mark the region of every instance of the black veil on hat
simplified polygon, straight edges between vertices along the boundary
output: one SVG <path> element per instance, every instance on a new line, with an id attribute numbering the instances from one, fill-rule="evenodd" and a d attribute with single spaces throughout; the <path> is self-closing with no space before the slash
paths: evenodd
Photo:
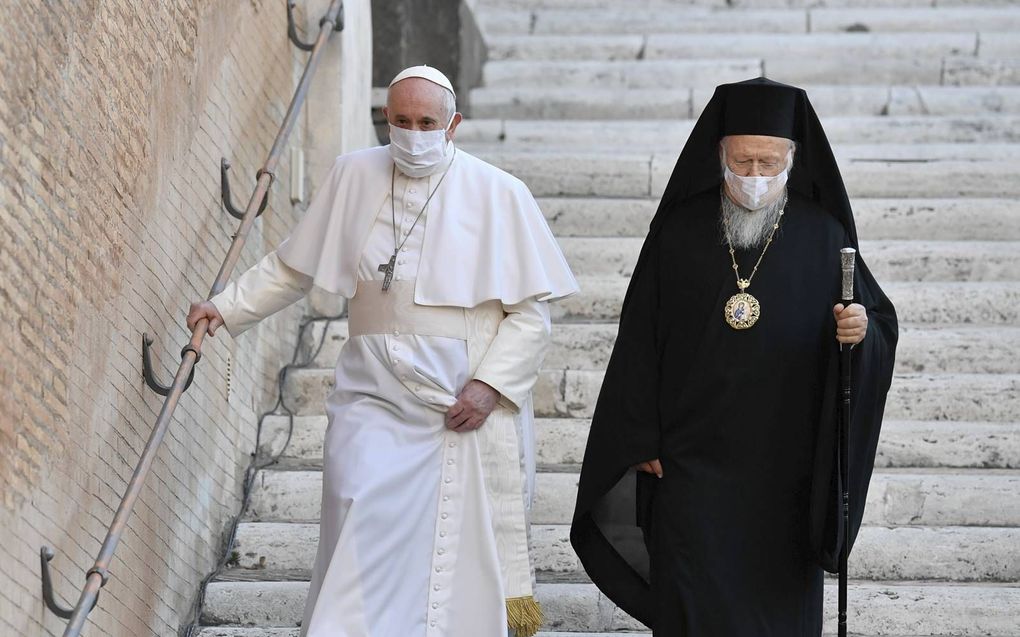
<path id="1" fill-rule="evenodd" d="M 719 141 L 727 135 L 760 135 L 787 138 L 796 142 L 795 162 L 788 183 L 788 188 L 815 201 L 838 218 L 850 236 L 852 247 L 857 248 L 857 234 L 849 201 L 843 181 L 831 149 L 820 122 L 804 90 L 764 78 L 757 78 L 736 83 L 719 85 L 702 113 L 680 155 L 652 223 L 652 232 L 656 231 L 662 221 L 680 202 L 707 189 L 720 187 L 722 179 L 718 151 Z"/>

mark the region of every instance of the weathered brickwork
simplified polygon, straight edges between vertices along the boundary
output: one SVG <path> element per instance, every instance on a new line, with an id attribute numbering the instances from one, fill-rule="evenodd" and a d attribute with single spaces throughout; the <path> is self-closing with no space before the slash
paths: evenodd
<path id="1" fill-rule="evenodd" d="M 206 297 L 237 223 L 219 207 L 219 157 L 232 160 L 235 203 L 243 204 L 285 112 L 305 58 L 287 42 L 282 1 L 106 0 L 99 2 L 2 2 L 0 10 L 0 389 L 0 538 L 0 635 L 59 635 L 64 623 L 44 610 L 39 594 L 38 549 L 45 543 L 56 548 L 55 584 L 61 599 L 74 600 L 163 402 L 141 382 L 141 333 L 151 334 L 159 375 L 167 382 L 187 339 L 184 318 L 190 302 Z M 254 444 L 256 414 L 274 404 L 276 371 L 291 357 L 300 308 L 295 305 L 234 343 L 225 332 L 206 343 L 193 387 L 185 394 L 119 549 L 87 635 L 173 635 L 195 598 L 198 583 L 217 560 L 225 526 L 238 507 L 240 478 Z M 235 274 L 276 245 L 296 218 L 286 190 L 289 156 L 285 156 L 268 211 L 256 223 Z"/>

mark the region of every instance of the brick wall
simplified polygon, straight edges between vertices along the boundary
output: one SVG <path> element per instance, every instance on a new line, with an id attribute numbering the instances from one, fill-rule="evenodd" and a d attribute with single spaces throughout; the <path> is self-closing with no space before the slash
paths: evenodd
<path id="1" fill-rule="evenodd" d="M 107 0 L 100 2 L 5 2 L 0 23 L 0 370 L 0 564 L 0 635 L 60 635 L 64 623 L 44 610 L 39 591 L 38 549 L 43 543 L 56 548 L 55 583 L 59 597 L 73 603 L 163 402 L 141 380 L 140 335 L 150 333 L 160 376 L 167 382 L 188 336 L 183 321 L 190 301 L 206 297 L 237 224 L 219 205 L 218 163 L 223 155 L 233 162 L 235 204 L 244 204 L 286 109 L 306 56 L 288 43 L 283 1 Z M 206 342 L 194 385 L 184 396 L 119 549 L 87 635 L 173 635 L 194 600 L 198 583 L 219 557 L 224 529 L 239 505 L 239 481 L 254 444 L 256 415 L 275 401 L 275 373 L 292 355 L 301 306 L 295 305 L 234 342 L 225 332 Z M 281 165 L 269 208 L 256 223 L 235 274 L 246 268 L 284 237 L 298 214 L 289 201 L 289 152 Z"/>

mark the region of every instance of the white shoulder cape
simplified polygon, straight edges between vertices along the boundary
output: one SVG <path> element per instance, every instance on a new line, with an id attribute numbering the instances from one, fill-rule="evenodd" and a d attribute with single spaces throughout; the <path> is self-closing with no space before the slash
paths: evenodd
<path id="1" fill-rule="evenodd" d="M 532 194 L 520 180 L 458 148 L 450 169 L 428 207 L 422 256 L 416 281 L 415 302 L 422 305 L 472 307 L 493 299 L 510 306 L 535 296 L 542 300 L 556 300 L 577 292 L 577 283 Z M 318 189 L 306 213 L 277 249 L 280 259 L 289 266 L 313 278 L 315 286 L 349 298 L 355 294 L 359 261 L 371 230 L 383 206 L 389 206 L 392 161 L 386 146 L 357 151 L 338 157 L 323 185 Z"/>

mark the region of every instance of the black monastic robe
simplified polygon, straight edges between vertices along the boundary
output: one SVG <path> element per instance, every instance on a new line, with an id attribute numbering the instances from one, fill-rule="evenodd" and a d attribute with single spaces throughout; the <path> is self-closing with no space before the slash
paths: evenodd
<path id="1" fill-rule="evenodd" d="M 840 295 L 840 249 L 852 243 L 840 222 L 809 199 L 792 193 L 780 228 L 748 290 L 761 302 L 761 317 L 751 329 L 737 331 L 724 322 L 723 306 L 738 289 L 719 224 L 720 192 L 714 189 L 689 200 L 646 241 L 625 302 L 619 333 L 594 416 L 582 476 L 571 539 L 592 579 L 619 605 L 663 637 L 818 637 L 822 625 L 822 567 L 835 570 L 839 539 L 835 476 L 836 391 L 838 352 L 832 307 Z M 885 299 L 860 298 L 869 315 L 869 334 L 854 350 L 854 370 L 860 392 L 853 437 L 854 529 L 859 527 L 880 424 L 874 417 L 875 400 L 890 377 L 897 322 Z M 664 477 L 636 474 L 631 466 L 655 458 L 661 459 Z M 749 275 L 761 250 L 736 252 L 742 277 Z"/>
<path id="2" fill-rule="evenodd" d="M 624 610 L 652 628 L 657 637 L 817 637 L 821 632 L 823 569 L 835 573 L 841 546 L 853 543 L 861 523 L 886 397 L 892 377 L 897 331 L 896 313 L 858 252 L 855 279 L 856 300 L 866 307 L 870 323 L 865 339 L 853 349 L 853 394 L 850 430 L 851 537 L 843 537 L 837 457 L 837 393 L 839 350 L 832 308 L 841 296 L 840 248 L 859 246 L 848 197 L 825 134 L 803 90 L 761 78 L 718 87 L 690 136 L 664 194 L 624 300 L 618 336 L 595 411 L 581 474 L 570 541 L 594 583 Z M 724 322 L 723 305 L 739 289 L 720 227 L 719 139 L 730 134 L 766 135 L 796 140 L 798 147 L 788 187 L 789 201 L 780 228 L 748 290 L 761 304 L 761 317 L 751 329 L 737 331 Z M 663 462 L 663 479 L 633 471 L 633 465 L 656 458 Z M 740 276 L 749 276 L 761 250 L 738 251 Z"/>

